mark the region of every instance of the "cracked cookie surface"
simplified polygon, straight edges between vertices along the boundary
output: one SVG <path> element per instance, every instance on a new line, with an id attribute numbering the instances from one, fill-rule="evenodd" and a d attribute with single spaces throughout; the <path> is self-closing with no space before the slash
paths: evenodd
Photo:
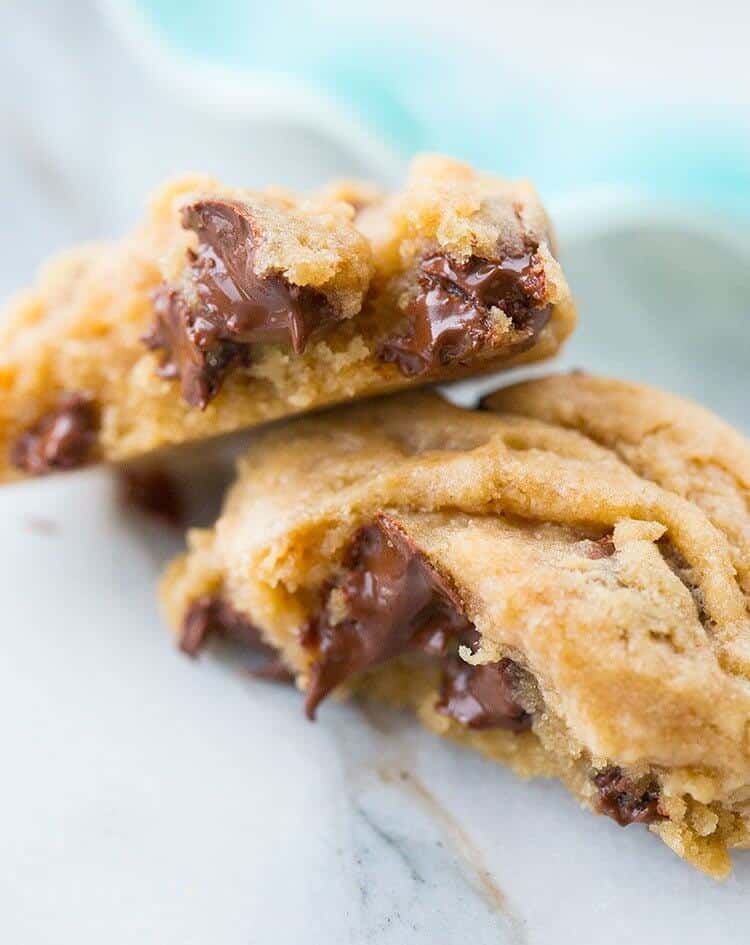
<path id="1" fill-rule="evenodd" d="M 415 393 L 330 412 L 261 433 L 243 459 L 215 529 L 191 532 L 188 553 L 169 567 L 162 588 L 165 611 L 179 636 L 193 601 L 208 596 L 227 603 L 254 625 L 296 676 L 312 714 L 329 692 L 384 700 L 413 709 L 427 727 L 511 765 L 520 775 L 558 776 L 582 804 L 623 824 L 646 824 L 680 855 L 715 877 L 727 875 L 729 848 L 747 845 L 750 837 L 750 685 L 745 654 L 750 634 L 746 589 L 735 565 L 750 518 L 744 490 L 750 454 L 747 442 L 705 411 L 686 444 L 732 443 L 732 476 L 723 478 L 724 500 L 695 464 L 689 490 L 678 468 L 686 454 L 667 438 L 660 453 L 675 479 L 616 446 L 626 435 L 586 436 L 584 423 L 556 419 L 554 407 L 540 420 L 550 401 L 543 380 L 496 394 L 490 411 L 461 411 L 434 395 Z M 629 413 L 653 400 L 653 392 L 634 387 L 620 405 L 600 404 L 602 429 L 626 428 Z M 734 528 L 724 528 L 717 505 L 732 504 Z M 588 382 L 573 377 L 570 398 Z"/>

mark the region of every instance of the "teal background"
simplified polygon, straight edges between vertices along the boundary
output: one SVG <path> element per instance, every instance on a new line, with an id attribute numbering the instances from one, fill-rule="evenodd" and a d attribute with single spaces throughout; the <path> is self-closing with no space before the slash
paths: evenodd
<path id="1" fill-rule="evenodd" d="M 727 106 L 697 108 L 689 102 L 665 105 L 630 98 L 626 90 L 616 97 L 566 81 L 565 75 L 528 81 L 504 68 L 501 55 L 494 60 L 452 40 L 448 32 L 426 25 L 425 31 L 411 37 L 388 29 L 375 12 L 365 36 L 360 21 L 347 17 L 345 6 L 339 13 L 317 14 L 318 6 L 303 2 L 249 3 L 238 0 L 215 0 L 209 7 L 172 0 L 139 0 L 140 10 L 162 39 L 187 57 L 234 69 L 291 75 L 357 117 L 404 157 L 417 151 L 434 150 L 465 158 L 487 169 L 514 176 L 531 176 L 546 195 L 568 194 L 599 187 L 625 187 L 663 200 L 750 217 L 750 125 L 746 109 Z"/>

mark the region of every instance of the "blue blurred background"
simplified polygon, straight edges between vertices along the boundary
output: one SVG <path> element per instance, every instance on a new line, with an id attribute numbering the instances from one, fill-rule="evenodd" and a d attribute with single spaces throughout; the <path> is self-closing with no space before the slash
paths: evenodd
<path id="1" fill-rule="evenodd" d="M 388 185 L 397 183 L 412 152 L 440 150 L 504 175 L 533 177 L 554 215 L 565 263 L 581 306 L 582 326 L 561 362 L 658 383 L 705 401 L 734 422 L 748 426 L 746 368 L 750 354 L 750 87 L 750 4 L 733 0 L 701 4 L 672 0 L 632 0 L 628 3 L 537 0 L 509 3 L 476 0 L 470 5 L 419 0 L 381 0 L 377 5 L 346 2 L 215 0 L 210 4 L 175 0 L 5 0 L 0 38 L 0 103 L 5 146 L 0 153 L 0 188 L 13 233 L 4 246 L 0 291 L 4 295 L 29 281 L 42 258 L 75 240 L 114 236 L 139 220 L 146 194 L 168 175 L 191 170 L 209 172 L 235 184 L 315 187 L 331 175 L 371 176 Z"/>
<path id="2" fill-rule="evenodd" d="M 571 3 L 564 0 L 526 3 L 478 2 L 463 8 L 454 2 L 354 4 L 277 0 L 273 3 L 214 0 L 209 17 L 204 5 L 176 0 L 136 0 L 135 11 L 171 47 L 192 60 L 245 73 L 250 83 L 259 74 L 289 76 L 376 134 L 400 156 L 426 149 L 448 152 L 512 176 L 531 175 L 546 192 L 571 192 L 603 185 L 635 188 L 645 193 L 744 214 L 750 213 L 750 74 L 747 67 L 748 4 L 720 2 L 701 6 L 688 2 Z"/>

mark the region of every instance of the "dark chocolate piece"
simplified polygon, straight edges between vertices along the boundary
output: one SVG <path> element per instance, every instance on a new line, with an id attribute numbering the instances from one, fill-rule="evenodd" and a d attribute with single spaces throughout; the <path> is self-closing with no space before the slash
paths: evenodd
<path id="1" fill-rule="evenodd" d="M 312 668 L 306 703 L 307 716 L 313 718 L 318 705 L 334 688 L 356 673 L 375 666 L 412 648 L 419 647 L 432 654 L 445 652 L 449 641 L 464 637 L 475 638 L 476 631 L 462 612 L 460 601 L 452 588 L 391 519 L 381 514 L 373 523 L 361 528 L 355 536 L 345 560 L 346 573 L 332 589 L 320 616 L 307 631 L 302 643 L 318 648 L 317 658 Z M 331 615 L 330 600 L 335 592 L 346 606 L 346 618 L 336 623 Z"/>
<path id="2" fill-rule="evenodd" d="M 521 256 L 490 259 L 474 256 L 461 264 L 444 253 L 436 253 L 423 259 L 419 267 L 419 292 L 405 310 L 409 326 L 406 334 L 390 336 L 381 343 L 378 354 L 383 361 L 395 363 L 404 375 L 410 376 L 437 370 L 454 362 L 464 363 L 486 345 L 494 330 L 493 308 L 500 308 L 522 335 L 509 345 L 508 353 L 516 353 L 530 346 L 549 319 L 550 307 L 545 304 L 546 278 L 542 262 L 535 249 Z"/>
<path id="3" fill-rule="evenodd" d="M 183 527 L 185 519 L 185 510 L 182 496 L 174 477 L 158 467 L 128 467 L 118 470 L 118 478 L 121 502 L 127 508 L 133 508 L 149 517 L 160 521 L 177 528 Z"/>
<path id="4" fill-rule="evenodd" d="M 179 642 L 180 648 L 190 656 L 196 656 L 211 635 L 222 636 L 253 648 L 265 645 L 257 627 L 219 596 L 203 595 L 191 603 L 183 619 L 182 631 Z"/>
<path id="5" fill-rule="evenodd" d="M 344 562 L 347 572 L 328 592 L 327 602 L 320 616 L 305 628 L 301 643 L 317 648 L 318 655 L 312 669 L 306 708 L 308 716 L 313 719 L 317 706 L 337 686 L 354 675 L 412 649 L 441 660 L 443 681 L 438 710 L 473 728 L 503 727 L 520 733 L 531 726 L 531 717 L 514 699 L 523 671 L 510 659 L 474 668 L 454 655 L 458 644 L 477 649 L 480 635 L 463 613 L 461 602 L 450 585 L 391 519 L 382 515 L 355 535 Z M 337 592 L 346 613 L 344 619 L 334 623 L 331 614 L 331 594 Z"/>
<path id="6" fill-rule="evenodd" d="M 241 362 L 246 354 L 239 345 L 219 339 L 215 321 L 207 317 L 200 306 L 192 307 L 182 292 L 163 284 L 155 293 L 153 301 L 155 322 L 151 332 L 142 339 L 150 349 L 164 348 L 164 358 L 158 370 L 159 375 L 168 379 L 180 378 L 182 398 L 191 405 L 203 409 L 218 393 L 227 370 L 234 362 Z"/>
<path id="7" fill-rule="evenodd" d="M 263 640 L 260 630 L 250 621 L 219 596 L 213 595 L 203 595 L 191 603 L 184 617 L 179 643 L 181 649 L 192 657 L 196 656 L 213 634 L 240 644 L 255 651 L 264 658 L 265 662 L 259 667 L 251 671 L 254 676 L 274 681 L 292 682 L 293 676 L 283 663 L 277 651 Z"/>
<path id="8" fill-rule="evenodd" d="M 260 277 L 254 270 L 255 247 L 259 238 L 256 224 L 248 207 L 238 200 L 214 199 L 199 201 L 182 209 L 183 227 L 194 230 L 199 240 L 198 252 L 188 252 L 190 291 L 166 285 L 157 290 L 154 300 L 155 322 L 151 333 L 143 339 L 148 348 L 165 350 L 160 372 L 163 377 L 180 377 L 183 398 L 190 404 L 203 409 L 218 392 L 229 367 L 248 360 L 248 345 L 255 343 L 288 343 L 296 354 L 301 354 L 313 333 L 337 320 L 337 315 L 325 294 L 312 288 L 293 285 L 280 273 L 269 273 Z"/>
<path id="9" fill-rule="evenodd" d="M 531 728 L 531 715 L 518 704 L 515 695 L 520 684 L 522 671 L 514 661 L 505 658 L 498 662 L 473 666 L 456 657 L 445 661 L 440 699 L 436 707 L 438 711 L 473 729 L 504 728 L 518 733 Z"/>
<path id="10" fill-rule="evenodd" d="M 30 475 L 41 475 L 58 470 L 69 470 L 81 467 L 91 460 L 96 440 L 97 412 L 91 398 L 81 393 L 71 393 L 61 397 L 57 407 L 43 416 L 35 425 L 19 436 L 11 448 L 10 461 L 16 467 Z"/>
<path id="11" fill-rule="evenodd" d="M 650 823 L 661 818 L 658 808 L 659 798 L 658 793 L 652 790 L 640 790 L 632 780 L 623 775 L 622 770 L 616 766 L 610 766 L 593 775 L 593 781 L 599 791 L 598 808 L 600 812 L 612 818 L 622 827 L 634 823 Z"/>

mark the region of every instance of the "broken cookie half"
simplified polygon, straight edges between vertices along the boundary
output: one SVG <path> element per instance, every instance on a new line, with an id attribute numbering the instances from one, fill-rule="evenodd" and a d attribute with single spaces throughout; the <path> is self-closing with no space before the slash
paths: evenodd
<path id="1" fill-rule="evenodd" d="M 37 286 L 12 302 L 0 327 L 0 480 L 65 470 L 94 461 L 127 461 L 162 447 L 191 442 L 327 405 L 430 381 L 444 380 L 553 355 L 575 326 L 575 309 L 555 254 L 550 224 L 532 187 L 479 174 L 459 162 L 434 157 L 416 160 L 404 191 L 384 196 L 371 186 L 339 183 L 306 199 L 279 191 L 258 192 L 229 188 L 205 177 L 179 180 L 155 196 L 145 225 L 120 243 L 84 247 L 60 257 L 44 270 Z"/>
<path id="2" fill-rule="evenodd" d="M 560 413 L 541 420 L 530 414 L 545 410 L 532 382 L 507 397 L 512 412 L 463 411 L 430 394 L 412 393 L 305 419 L 260 434 L 244 457 L 215 528 L 190 532 L 188 552 L 171 565 L 162 583 L 163 604 L 182 645 L 195 653 L 207 636 L 206 612 L 212 615 L 211 632 L 231 634 L 238 623 L 250 625 L 297 679 L 309 718 L 321 714 L 325 698 L 349 694 L 411 708 L 428 728 L 512 766 L 520 775 L 559 777 L 583 805 L 623 825 L 644 824 L 684 858 L 717 878 L 729 872 L 728 849 L 750 843 L 750 621 L 746 587 L 734 564 L 749 533 L 750 445 L 715 418 L 701 411 L 693 439 L 668 435 L 668 413 L 679 418 L 680 403 L 665 394 L 652 459 L 626 448 L 635 411 L 654 403 L 654 392 L 632 387 L 625 402 L 591 401 L 609 433 L 592 438 L 580 412 L 563 413 L 585 379 L 570 378 L 560 396 Z M 732 446 L 727 466 L 718 455 L 723 443 Z"/>

